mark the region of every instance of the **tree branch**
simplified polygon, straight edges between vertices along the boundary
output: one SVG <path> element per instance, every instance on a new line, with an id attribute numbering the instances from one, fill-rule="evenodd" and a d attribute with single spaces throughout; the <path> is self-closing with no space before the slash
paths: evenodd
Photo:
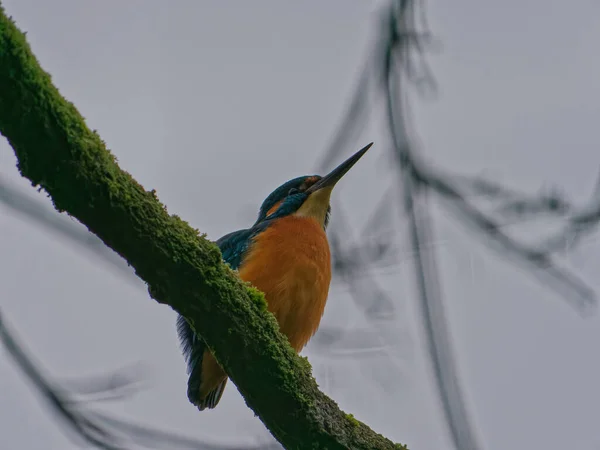
<path id="1" fill-rule="evenodd" d="M 345 449 L 383 449 L 402 448 L 340 410 L 335 402 L 319 391 L 307 361 L 297 356 L 284 336 L 279 332 L 275 318 L 268 311 L 262 293 L 242 282 L 233 270 L 223 263 L 219 249 L 178 217 L 169 215 L 152 190 L 148 192 L 126 172 L 121 170 L 97 133 L 89 130 L 75 106 L 64 99 L 52 84 L 49 76 L 39 65 L 23 35 L 0 6 L 0 131 L 8 140 L 15 152 L 21 174 L 50 195 L 56 209 L 76 218 L 134 267 L 136 274 L 148 284 L 150 296 L 185 316 L 204 339 L 250 406 L 271 432 L 286 448 Z"/>

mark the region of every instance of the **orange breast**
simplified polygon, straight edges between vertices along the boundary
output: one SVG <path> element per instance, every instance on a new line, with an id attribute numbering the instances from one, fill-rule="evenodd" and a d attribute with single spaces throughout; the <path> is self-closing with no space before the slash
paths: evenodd
<path id="1" fill-rule="evenodd" d="M 301 350 L 316 331 L 323 314 L 331 279 L 331 262 L 329 246 L 324 230 L 315 219 L 303 217 L 289 216 L 277 220 L 265 231 L 256 237 L 239 269 L 239 274 L 242 279 L 251 283 L 265 293 L 269 310 L 276 316 L 281 329 L 297 352 Z"/>

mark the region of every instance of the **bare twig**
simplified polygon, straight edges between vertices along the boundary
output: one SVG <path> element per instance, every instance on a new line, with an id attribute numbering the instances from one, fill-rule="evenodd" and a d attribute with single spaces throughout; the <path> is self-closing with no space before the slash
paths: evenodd
<path id="1" fill-rule="evenodd" d="M 377 93 L 355 92 L 351 107 L 323 161 L 330 162 L 332 156 L 341 152 L 340 143 L 346 142 L 340 136 L 353 136 L 367 124 L 357 123 L 357 117 L 366 117 L 366 103 L 360 103 L 368 98 L 383 97 L 388 121 L 396 172 L 402 181 L 401 189 L 404 200 L 404 210 L 407 214 L 424 330 L 440 398 L 455 448 L 460 449 L 476 449 L 481 448 L 467 414 L 453 357 L 439 286 L 434 257 L 426 248 L 432 237 L 428 223 L 426 198 L 431 195 L 439 197 L 456 212 L 461 223 L 472 226 L 489 242 L 496 243 L 497 249 L 507 253 L 519 263 L 526 264 L 530 272 L 546 281 L 582 314 L 596 305 L 595 292 L 581 280 L 564 268 L 559 268 L 552 258 L 552 252 L 569 240 L 571 244 L 598 227 L 600 220 L 600 201 L 596 195 L 591 206 L 584 212 L 573 213 L 574 209 L 565 198 L 556 191 L 533 196 L 524 194 L 484 179 L 453 175 L 444 175 L 428 167 L 413 147 L 406 122 L 407 106 L 407 88 L 409 83 L 420 92 L 435 90 L 431 72 L 422 57 L 429 34 L 417 31 L 419 23 L 425 30 L 424 10 L 418 1 L 398 0 L 392 2 L 384 16 L 375 50 L 369 53 L 373 56 L 364 66 L 376 68 L 375 84 L 361 78 L 360 87 L 376 85 Z M 543 245 L 526 245 L 516 240 L 500 229 L 507 220 L 541 216 L 568 218 L 564 231 Z M 342 232 L 337 225 L 331 229 L 332 242 L 339 243 L 334 249 L 337 270 L 355 273 L 372 263 L 374 258 L 349 250 L 362 244 L 350 244 L 344 248 L 340 243 L 349 241 L 347 232 L 341 239 Z M 468 199 L 468 195 L 485 196 L 496 203 L 495 216 L 484 214 Z M 357 277 L 345 277 L 351 289 L 356 291 Z M 374 222 L 381 221 L 380 211 L 376 210 L 372 217 Z M 420 23 L 417 19 L 420 10 L 422 14 Z M 358 241 L 363 242 L 364 232 Z"/>
<path id="2" fill-rule="evenodd" d="M 14 360 L 17 365 L 26 376 L 55 414 L 70 431 L 69 435 L 77 442 L 82 441 L 97 448 L 108 450 L 123 450 L 137 448 L 155 448 L 211 450 L 224 450 L 281 448 L 277 442 L 266 444 L 262 442 L 257 445 L 237 445 L 211 444 L 197 439 L 189 438 L 174 433 L 136 424 L 126 420 L 115 418 L 105 413 L 86 409 L 92 401 L 98 401 L 97 397 L 92 399 L 90 393 L 98 396 L 101 400 L 122 398 L 131 393 L 131 387 L 139 380 L 139 376 L 123 370 L 107 375 L 73 381 L 63 384 L 84 387 L 84 393 L 82 389 L 71 391 L 56 383 L 50 383 L 23 348 L 7 325 L 5 320 L 0 313 L 0 341 Z"/>

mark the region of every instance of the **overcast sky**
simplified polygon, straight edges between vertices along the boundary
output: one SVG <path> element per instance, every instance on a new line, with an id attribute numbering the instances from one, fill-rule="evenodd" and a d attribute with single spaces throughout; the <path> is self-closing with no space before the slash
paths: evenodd
<path id="1" fill-rule="evenodd" d="M 313 172 L 336 127 L 355 83 L 375 18 L 378 2 L 338 0 L 325 2 L 157 1 L 3 0 L 7 15 L 12 15 L 61 93 L 76 105 L 90 127 L 98 131 L 123 167 L 148 189 L 155 189 L 167 208 L 213 238 L 251 224 L 262 199 L 280 183 L 292 177 Z M 427 2 L 430 27 L 443 46 L 430 60 L 440 88 L 438 98 L 415 104 L 414 117 L 421 149 L 437 167 L 464 174 L 486 173 L 514 187 L 532 192 L 551 183 L 560 186 L 574 199 L 583 203 L 591 192 L 600 167 L 600 63 L 596 53 L 600 35 L 600 3 L 589 0 L 517 0 L 500 2 Z M 460 370 L 472 416 L 486 450 L 600 449 L 599 318 L 582 319 L 558 296 L 472 238 L 451 216 L 438 214 L 435 220 L 444 296 Z M 212 441 L 245 442 L 265 431 L 231 383 L 217 409 L 200 413 L 186 401 L 186 369 L 176 340 L 174 311 L 149 299 L 142 281 L 131 281 L 97 258 L 0 205 L 0 261 L 3 313 L 47 370 L 56 378 L 95 374 L 139 361 L 148 366 L 149 387 L 134 398 L 112 405 L 110 411 L 144 422 Z M 409 255 L 380 278 L 396 302 L 396 315 L 383 326 L 385 337 L 377 354 L 330 355 L 309 345 L 306 351 L 321 387 L 344 409 L 387 436 L 416 450 L 448 449 L 449 442 L 428 373 L 412 286 Z M 14 450 L 74 448 L 8 359 L 0 358 L 0 447 Z M 392 179 L 385 169 L 382 123 L 375 122 L 345 154 L 375 140 L 371 153 L 336 187 L 336 199 L 359 226 Z M 342 285 L 333 285 L 323 324 L 359 329 L 365 326 Z M 0 140 L 0 177 L 49 207 L 49 201 L 19 176 L 12 148 Z M 569 256 L 572 266 L 598 290 L 599 242 L 592 241 Z"/>

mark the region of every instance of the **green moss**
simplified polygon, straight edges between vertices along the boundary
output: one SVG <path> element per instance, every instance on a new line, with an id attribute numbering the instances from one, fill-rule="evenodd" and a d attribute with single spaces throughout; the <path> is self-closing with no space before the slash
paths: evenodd
<path id="1" fill-rule="evenodd" d="M 312 373 L 312 367 L 307 357 L 300 357 L 301 366 L 303 370 L 307 371 L 308 373 Z"/>
<path id="2" fill-rule="evenodd" d="M 268 311 L 268 305 L 263 292 L 253 286 L 249 283 L 246 283 L 247 291 L 249 295 L 251 301 L 258 306 L 260 311 Z"/>
<path id="3" fill-rule="evenodd" d="M 354 414 L 345 414 L 346 419 L 355 427 L 357 427 L 361 424 L 360 423 L 353 415 Z"/>

